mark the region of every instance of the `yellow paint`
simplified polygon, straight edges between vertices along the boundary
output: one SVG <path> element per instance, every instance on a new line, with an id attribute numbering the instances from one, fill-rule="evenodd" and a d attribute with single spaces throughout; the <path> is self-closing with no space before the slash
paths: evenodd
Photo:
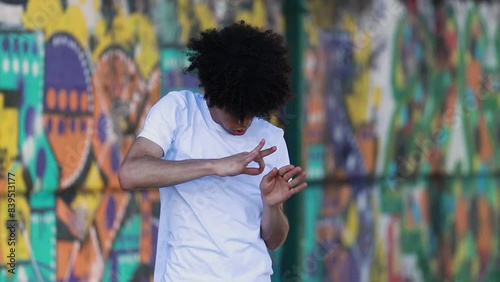
<path id="1" fill-rule="evenodd" d="M 49 39 L 54 33 L 61 32 L 65 32 L 72 35 L 82 46 L 87 47 L 88 43 L 88 27 L 84 16 L 80 8 L 74 5 L 68 7 L 64 12 L 60 1 L 54 0 L 30 0 L 27 5 L 26 10 L 23 16 L 23 24 L 26 30 L 41 30 L 45 31 L 45 40 Z"/>
<path id="2" fill-rule="evenodd" d="M 312 46 L 317 46 L 319 43 L 319 37 L 318 30 L 319 30 L 314 24 L 312 20 L 313 19 L 308 19 L 304 21 L 304 26 L 305 32 L 308 38 L 308 43 Z"/>
<path id="3" fill-rule="evenodd" d="M 370 281 L 388 281 L 387 278 L 387 255 L 381 237 L 378 232 L 374 232 L 374 240 L 375 244 L 374 247 L 373 258 L 370 267 Z M 374 199 L 370 200 L 371 211 L 373 216 L 373 220 L 374 226 L 380 226 L 380 215 L 381 213 L 377 203 Z"/>
<path id="4" fill-rule="evenodd" d="M 370 79 L 369 69 L 365 70 L 361 70 L 361 72 L 356 78 L 353 83 L 353 92 L 346 96 L 346 104 L 349 111 L 349 115 L 354 127 L 357 127 L 364 123 L 368 122 L 368 110 Z"/>
<path id="5" fill-rule="evenodd" d="M 346 32 L 353 34 L 356 33 L 357 29 L 357 25 L 355 20 L 353 16 L 351 14 L 347 13 L 343 17 L 341 25 L 341 29 Z"/>
<path id="6" fill-rule="evenodd" d="M 346 103 L 349 115 L 354 127 L 357 127 L 367 122 L 369 118 L 369 111 L 368 107 L 370 96 L 370 58 L 372 54 L 372 39 L 365 33 L 361 33 L 363 40 L 364 46 L 354 47 L 353 52 L 353 59 L 356 66 L 355 69 L 358 72 L 354 74 L 353 85 L 353 91 L 346 96 Z M 357 33 L 358 31 L 356 23 L 352 15 L 349 14 L 343 17 L 342 29 L 350 33 L 352 39 L 357 38 Z"/>
<path id="7" fill-rule="evenodd" d="M 135 27 L 134 34 L 133 38 L 138 38 L 138 43 L 135 49 L 136 50 L 134 59 L 138 66 L 140 72 L 143 77 L 148 77 L 153 69 L 159 61 L 159 53 L 155 30 L 153 25 L 148 18 L 144 14 L 136 13 L 130 16 L 131 27 Z"/>
<path id="8" fill-rule="evenodd" d="M 106 27 L 106 23 L 104 19 L 100 19 L 96 25 L 95 34 L 98 43 L 93 52 L 93 60 L 96 61 L 103 51 L 112 45 L 116 45 L 121 47 L 128 51 L 133 51 L 134 55 L 134 59 L 143 78 L 147 78 L 159 61 L 159 53 L 155 29 L 149 18 L 140 13 L 135 13 L 128 16 L 118 8 L 118 15 L 114 18 L 109 31 Z M 130 49 L 132 45 L 133 50 Z"/>
<path id="9" fill-rule="evenodd" d="M 454 31 L 455 30 L 454 23 L 453 19 L 452 18 L 448 18 L 446 21 L 446 27 L 445 25 L 446 30 L 450 31 Z"/>
<path id="10" fill-rule="evenodd" d="M 123 15 L 118 15 L 113 19 L 110 30 L 106 30 L 106 25 L 104 19 L 99 20 L 97 25 L 95 35 L 99 39 L 99 44 L 94 51 L 94 55 L 99 54 L 106 48 L 111 44 L 113 44 L 120 46 L 128 50 L 128 43 L 133 40 L 131 31 L 133 27 L 127 17 Z M 108 41 L 110 44 L 106 44 Z"/>
<path id="11" fill-rule="evenodd" d="M 455 255 L 453 258 L 453 271 L 456 273 L 458 271 L 465 260 L 466 256 L 467 248 L 467 243 L 465 239 L 460 239 L 460 240 L 456 248 Z"/>
<path id="12" fill-rule="evenodd" d="M 406 80 L 404 76 L 403 67 L 401 63 L 399 62 L 400 63 L 396 63 L 395 78 L 395 83 L 398 88 L 403 88 L 405 84 Z"/>
<path id="13" fill-rule="evenodd" d="M 356 203 L 351 203 L 348 208 L 347 215 L 344 227 L 342 230 L 341 236 L 343 245 L 347 247 L 351 247 L 354 243 L 358 235 L 359 231 L 358 209 L 357 208 L 355 204 Z"/>
<path id="14" fill-rule="evenodd" d="M 194 12 L 196 17 L 199 21 L 201 30 L 206 30 L 204 29 L 212 28 L 216 26 L 216 22 L 214 17 L 210 9 L 206 3 L 200 1 L 194 4 Z"/>
<path id="15" fill-rule="evenodd" d="M 130 44 L 135 43 L 136 39 L 133 37 L 134 33 L 134 28 L 133 23 L 121 8 L 119 5 L 115 4 L 115 10 L 117 11 L 117 15 L 113 18 L 110 29 L 106 25 L 106 21 L 103 17 L 97 22 L 94 34 L 94 36 L 97 42 L 97 45 L 93 51 L 93 60 L 97 62 L 97 59 L 103 51 L 107 48 L 112 45 L 116 45 L 121 47 L 130 52 Z"/>
<path id="16" fill-rule="evenodd" d="M 189 0 L 178 0 L 177 5 L 177 15 L 179 24 L 181 27 L 180 43 L 182 44 L 186 44 L 189 40 L 192 23 L 192 21 L 189 16 L 189 6 L 190 8 Z"/>
<path id="17" fill-rule="evenodd" d="M 388 281 L 387 274 L 388 276 L 387 269 L 387 255 L 383 247 L 382 242 L 378 236 L 375 240 L 375 247 L 371 264 L 370 269 L 370 281 Z"/>
<path id="18" fill-rule="evenodd" d="M 0 166 L 4 167 L 7 171 L 15 173 L 17 176 L 17 173 L 12 171 L 12 167 L 14 163 L 14 161 L 18 154 L 18 148 L 17 146 L 19 133 L 18 116 L 18 108 L 4 108 L 4 94 L 0 91 L 0 120 L 9 122 L 0 122 L 0 150 L 5 151 L 6 153 L 4 163 L 0 163 Z M 0 188 L 0 193 L 6 191 L 6 187 L 5 182 L 1 181 L 0 182 L 3 185 Z M 2 175 L 6 173 L 6 171 L 1 171 Z M 16 177 L 16 182 L 19 178 L 21 177 Z"/>
<path id="19" fill-rule="evenodd" d="M 73 6 L 69 6 L 64 14 L 56 20 L 54 20 L 54 24 L 47 27 L 45 35 L 46 40 L 50 38 L 54 33 L 65 32 L 72 35 L 82 46 L 87 47 L 88 45 L 88 30 L 85 18 L 82 12 L 79 7 Z"/>
<path id="20" fill-rule="evenodd" d="M 279 14 L 276 20 L 277 24 L 277 30 L 274 31 L 278 32 L 284 32 L 285 28 L 285 21 L 284 16 L 283 14 Z"/>
<path id="21" fill-rule="evenodd" d="M 244 21 L 247 23 L 252 23 L 252 14 L 251 12 L 246 10 L 241 10 L 243 11 L 239 11 L 235 19 L 237 21 L 243 20 Z"/>
<path id="22" fill-rule="evenodd" d="M 255 0 L 253 4 L 253 19 L 252 24 L 261 27 L 265 26 L 267 22 L 267 12 L 265 4 L 263 0 Z"/>
<path id="23" fill-rule="evenodd" d="M 374 91 L 373 104 L 376 109 L 378 109 L 380 107 L 382 96 L 382 90 L 380 86 L 376 86 L 375 88 L 374 86 Z"/>
<path id="24" fill-rule="evenodd" d="M 27 4 L 25 12 L 23 15 L 22 21 L 25 29 L 30 30 L 36 30 L 41 29 L 43 30 L 49 27 L 63 15 L 63 9 L 60 1 L 56 0 L 30 0 Z"/>
<path id="25" fill-rule="evenodd" d="M 474 154 L 473 159 L 473 171 L 478 171 L 481 163 L 481 159 L 479 154 Z"/>
<path id="26" fill-rule="evenodd" d="M 85 213 L 85 226 L 84 230 L 88 230 L 92 224 L 95 218 L 95 213 L 97 209 L 101 203 L 102 193 L 76 193 L 76 196 L 71 204 L 71 210 L 83 210 Z"/>
<path id="27" fill-rule="evenodd" d="M 95 162 L 92 162 L 87 175 L 83 184 L 84 189 L 89 191 L 93 191 L 97 192 L 102 191 L 105 185 L 98 168 Z"/>
<path id="28" fill-rule="evenodd" d="M 270 123 L 276 126 L 280 126 L 280 123 L 279 118 L 277 114 L 272 114 L 274 115 L 271 115 L 270 119 Z"/>
<path id="29" fill-rule="evenodd" d="M 265 5 L 263 1 L 264 0 L 255 0 L 252 6 L 252 10 L 243 10 L 239 11 L 236 15 L 236 20 L 243 20 L 248 23 L 259 27 L 263 27 L 266 26 L 267 20 L 267 13 Z"/>
<path id="30" fill-rule="evenodd" d="M 459 198 L 463 196 L 463 191 L 461 183 L 458 181 L 454 181 L 453 188 L 453 193 L 454 197 Z"/>
<path id="31" fill-rule="evenodd" d="M 319 29 L 320 28 L 328 29 L 333 27 L 334 16 L 336 5 L 336 0 L 308 0 L 307 3 L 307 7 L 310 12 L 311 16 L 315 21 L 314 25 Z"/>

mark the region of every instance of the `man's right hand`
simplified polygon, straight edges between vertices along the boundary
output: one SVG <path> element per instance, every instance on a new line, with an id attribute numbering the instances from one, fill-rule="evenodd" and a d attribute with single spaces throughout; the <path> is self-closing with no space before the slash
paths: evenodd
<path id="1" fill-rule="evenodd" d="M 263 158 L 275 152 L 277 148 L 274 146 L 270 148 L 263 150 L 262 149 L 265 143 L 264 139 L 250 152 L 245 152 L 237 154 L 227 157 L 215 160 L 215 164 L 216 174 L 219 176 L 233 176 L 241 174 L 258 175 L 262 173 L 264 169 L 265 165 Z M 260 166 L 257 168 L 251 168 L 247 166 L 253 161 L 257 162 Z"/>

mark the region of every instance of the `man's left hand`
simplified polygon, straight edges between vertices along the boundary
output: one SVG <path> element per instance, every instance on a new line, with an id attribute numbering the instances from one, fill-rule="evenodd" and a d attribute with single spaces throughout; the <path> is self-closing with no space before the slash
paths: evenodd
<path id="1" fill-rule="evenodd" d="M 287 165 L 280 168 L 281 169 L 274 168 L 262 178 L 260 185 L 261 195 L 264 205 L 271 207 L 278 205 L 284 202 L 293 195 L 303 190 L 308 185 L 304 181 L 306 177 L 306 173 L 300 167 L 296 167 L 292 165 Z"/>

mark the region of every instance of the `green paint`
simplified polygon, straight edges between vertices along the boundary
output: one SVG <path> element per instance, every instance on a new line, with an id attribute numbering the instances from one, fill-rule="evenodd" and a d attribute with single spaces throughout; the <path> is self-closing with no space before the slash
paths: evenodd
<path id="1" fill-rule="evenodd" d="M 310 185 L 304 192 L 304 210 L 307 211 L 304 216 L 304 227 L 303 225 L 304 234 L 302 247 L 304 256 L 304 261 L 301 265 L 302 276 L 304 281 L 313 282 L 318 282 L 322 281 L 324 269 L 324 260 L 319 251 L 322 249 L 318 246 L 318 242 L 316 236 L 317 221 L 321 214 L 323 207 L 323 201 L 324 187 L 320 185 Z"/>
<path id="2" fill-rule="evenodd" d="M 126 218 L 114 242 L 109 256 L 116 256 L 117 270 L 115 274 L 112 270 L 112 259 L 107 260 L 105 268 L 105 275 L 102 277 L 107 281 L 130 281 L 134 275 L 135 272 L 139 266 L 140 262 L 139 252 L 140 248 L 141 224 L 141 218 L 139 214 L 133 214 L 130 218 Z"/>
<path id="3" fill-rule="evenodd" d="M 302 99 L 304 92 L 303 86 L 304 82 L 302 73 L 303 69 L 304 29 L 303 17 L 306 10 L 304 1 L 300 0 L 289 0 L 282 1 L 285 20 L 285 37 L 291 54 L 289 54 L 292 68 L 291 79 L 291 90 L 295 97 L 288 103 L 286 112 L 298 118 L 291 118 L 285 132 L 285 136 L 287 143 L 291 163 L 297 166 L 301 166 L 302 131 L 303 121 L 302 108 L 303 110 Z M 300 242 L 303 237 L 303 194 L 299 193 L 288 199 L 285 205 L 285 211 L 288 217 L 290 224 L 290 231 L 287 239 L 283 247 L 283 256 L 281 266 L 281 275 L 284 281 L 291 281 L 286 279 L 299 275 L 293 271 L 300 265 L 303 254 L 300 247 Z"/>
<path id="4" fill-rule="evenodd" d="M 30 216 L 30 225 L 31 231 L 30 237 L 32 252 L 31 257 L 32 263 L 27 266 L 28 277 L 30 277 L 29 281 L 38 281 L 40 277 L 45 281 L 54 281 L 57 265 L 56 254 L 57 248 L 56 244 L 57 234 L 57 226 L 55 210 L 55 195 L 51 193 L 36 193 L 31 195 L 30 200 L 30 207 L 32 208 Z"/>
<path id="5" fill-rule="evenodd" d="M 9 45 L 9 52 L 0 52 L 0 67 L 2 71 L 2 75 L 0 75 L 0 89 L 13 90 L 22 91 L 19 95 L 22 95 L 21 104 L 18 105 L 19 117 L 17 121 L 9 121 L 19 123 L 18 153 L 22 156 L 23 163 L 27 164 L 27 169 L 31 178 L 31 183 L 36 184 L 35 190 L 52 191 L 57 189 L 59 177 L 59 172 L 58 165 L 53 154 L 49 143 L 41 124 L 34 124 L 33 128 L 35 132 L 31 137 L 26 134 L 26 119 L 29 108 L 34 110 L 35 119 L 42 120 L 43 110 L 43 102 L 44 62 L 44 48 L 43 35 L 40 33 L 22 33 L 12 32 L 0 35 L 0 42 L 7 38 Z M 45 168 L 42 177 L 37 178 L 37 164 L 38 152 L 45 151 Z M 23 47 L 26 43 L 28 51 L 26 53 Z M 37 49 L 35 54 L 35 44 Z M 22 85 L 22 89 L 18 88 Z"/>

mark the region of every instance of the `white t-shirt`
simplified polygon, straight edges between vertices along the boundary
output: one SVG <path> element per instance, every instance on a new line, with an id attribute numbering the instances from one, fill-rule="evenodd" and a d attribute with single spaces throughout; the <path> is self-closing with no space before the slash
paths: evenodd
<path id="1" fill-rule="evenodd" d="M 149 112 L 143 129 L 139 136 L 151 140 L 164 150 L 164 160 L 212 159 L 225 157 L 254 149 L 262 138 L 266 140 L 264 149 L 277 145 L 276 152 L 264 158 L 266 165 L 262 174 L 257 176 L 243 175 L 228 177 L 208 176 L 174 186 L 160 188 L 161 209 L 154 278 L 154 282 L 163 281 L 183 282 L 194 281 L 268 282 L 272 273 L 272 263 L 265 244 L 260 235 L 260 227 L 262 212 L 262 203 L 259 186 L 262 177 L 274 167 L 279 168 L 289 163 L 288 151 L 283 136 L 283 130 L 262 119 L 255 118 L 245 134 L 241 136 L 231 135 L 212 119 L 203 95 L 185 91 L 169 93 L 157 102 Z M 250 166 L 258 167 L 253 161 Z"/>

